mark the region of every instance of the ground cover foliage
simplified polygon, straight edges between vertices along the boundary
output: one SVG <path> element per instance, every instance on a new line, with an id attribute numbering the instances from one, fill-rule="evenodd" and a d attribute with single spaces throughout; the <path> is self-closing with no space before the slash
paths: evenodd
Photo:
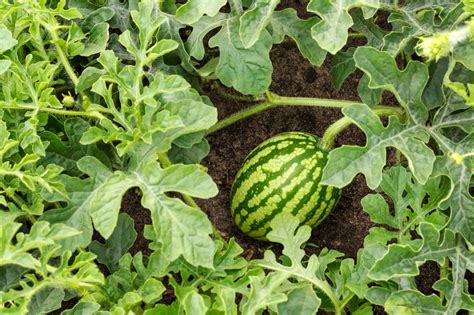
<path id="1" fill-rule="evenodd" d="M 276 10 L 279 0 L 193 0 L 183 1 L 161 0 L 52 0 L 0 1 L 0 314 L 41 314 L 56 311 L 65 314 L 218 314 L 312 314 L 322 310 L 330 313 L 372 314 L 376 305 L 390 314 L 457 314 L 460 310 L 474 311 L 474 301 L 468 289 L 467 272 L 474 272 L 474 199 L 472 195 L 474 160 L 474 9 L 473 1 L 319 0 L 306 1 L 310 18 L 301 19 L 292 8 Z M 282 256 L 269 249 L 261 259 L 247 261 L 235 239 L 224 240 L 191 198 L 210 198 L 216 195 L 218 188 L 199 163 L 210 150 L 205 135 L 262 109 L 293 104 L 342 107 L 343 118 L 330 128 L 323 138 L 329 147 L 339 131 L 353 123 L 366 134 L 366 146 L 343 146 L 332 150 L 323 173 L 323 183 L 343 188 L 360 172 L 373 192 L 360 201 L 376 227 L 372 227 L 355 261 L 330 248 L 308 257 L 303 249 L 310 236 L 310 227 L 299 227 L 296 219 L 288 215 L 275 221 L 268 239 L 283 246 Z M 282 98 L 269 92 L 272 70 L 270 48 L 287 40 L 295 41 L 303 57 L 318 67 L 329 53 L 334 55 L 332 73 L 336 88 L 357 68 L 363 72 L 358 88 L 361 102 Z M 217 112 L 208 98 L 197 93 L 199 80 L 215 80 L 262 104 L 218 123 Z M 153 223 L 145 228 L 144 237 L 150 240 L 150 255 L 127 253 L 137 237 L 131 217 L 119 211 L 123 195 L 133 187 L 140 196 L 143 207 L 149 210 Z M 440 273 L 430 296 L 419 291 L 414 278 L 427 260 L 439 265 Z M 399 107 L 380 106 L 383 90 L 395 94 Z M 344 49 L 349 37 L 365 37 L 367 45 Z M 386 166 L 386 148 L 398 151 L 397 165 Z M 380 27 L 381 12 L 387 13 L 390 30 Z M 389 116 L 385 126 L 379 116 Z"/>

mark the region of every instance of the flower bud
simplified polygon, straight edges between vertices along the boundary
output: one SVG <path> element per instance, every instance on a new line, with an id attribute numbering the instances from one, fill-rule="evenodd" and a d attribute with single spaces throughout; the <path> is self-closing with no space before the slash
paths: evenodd
<path id="1" fill-rule="evenodd" d="M 63 95 L 63 97 L 62 104 L 66 107 L 72 107 L 75 103 L 75 99 L 70 95 Z"/>

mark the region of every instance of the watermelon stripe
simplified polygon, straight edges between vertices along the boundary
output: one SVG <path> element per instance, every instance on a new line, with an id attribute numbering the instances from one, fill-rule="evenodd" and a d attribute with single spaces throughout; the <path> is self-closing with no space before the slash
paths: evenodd
<path id="1" fill-rule="evenodd" d="M 245 178 L 252 175 L 256 168 L 257 167 L 267 162 L 274 157 L 274 155 L 278 153 L 279 156 L 285 154 L 291 154 L 295 148 L 300 148 L 306 146 L 311 146 L 316 149 L 315 143 L 304 140 L 299 140 L 289 141 L 283 140 L 278 142 L 272 142 L 268 145 L 264 146 L 258 150 L 253 150 L 250 154 L 244 161 L 244 165 L 237 176 L 237 179 L 244 174 L 246 174 Z M 280 144 L 287 141 L 287 146 L 283 148 L 278 148 L 279 143 Z"/>
<path id="2" fill-rule="evenodd" d="M 292 141 L 296 142 L 300 141 L 313 143 L 318 146 L 319 142 L 316 138 L 312 137 L 307 137 L 305 134 L 292 132 L 288 132 L 286 133 L 282 133 L 271 138 L 267 140 L 262 143 L 249 153 L 246 159 L 254 159 L 255 154 L 269 146 L 282 142 L 287 141 Z"/>
<path id="3" fill-rule="evenodd" d="M 324 213 L 322 213 L 320 217 L 313 223 L 309 224 L 312 226 L 316 226 L 322 222 L 330 213 L 332 210 L 334 206 L 338 201 L 340 196 L 340 192 L 338 189 L 334 189 L 333 193 L 332 194 L 332 198 L 326 202 L 328 202 L 328 204 L 325 209 Z"/>
<path id="4" fill-rule="evenodd" d="M 309 184 L 309 190 L 310 192 L 313 185 L 313 181 L 308 181 L 304 182 L 296 180 L 300 176 L 305 174 L 306 169 L 300 169 L 298 173 L 294 174 L 295 175 L 289 178 L 289 182 L 294 181 L 293 187 L 290 191 L 285 198 L 284 198 L 278 203 L 276 208 L 271 213 L 266 215 L 264 219 L 252 223 L 250 230 L 259 229 L 268 223 L 277 213 L 282 212 L 290 212 L 287 206 L 289 202 L 290 202 L 296 198 L 301 199 L 302 197 L 297 196 L 298 193 L 304 185 Z M 252 208 L 253 211 L 251 213 L 259 212 L 268 199 L 262 202 L 261 204 L 256 207 Z M 281 191 L 281 187 L 278 192 L 275 191 L 273 195 L 280 195 Z M 245 220 L 242 226 L 243 227 L 247 226 Z M 246 219 L 250 219 L 250 215 Z M 280 186 L 285 188 L 285 185 Z M 302 160 L 305 158 L 301 158 L 300 161 Z M 297 164 L 299 161 L 295 161 Z M 305 196 L 303 194 L 303 199 Z"/>
<path id="5" fill-rule="evenodd" d="M 306 223 L 312 219 L 310 218 L 318 217 L 324 210 L 325 209 L 321 209 L 321 203 L 320 203 L 323 192 L 324 194 L 327 187 L 319 185 L 319 181 L 316 182 L 316 187 L 319 187 L 312 191 L 316 191 L 319 190 L 319 192 L 310 197 L 314 196 L 314 200 L 309 200 L 308 203 L 312 202 L 310 203 L 314 206 L 312 206 L 312 210 L 305 213 L 300 213 L 299 217 L 302 224 L 308 224 Z M 298 205 L 298 207 L 295 212 L 298 212 L 300 208 L 304 208 L 304 205 Z M 298 213 L 293 214 L 296 216 L 297 214 Z"/>
<path id="6" fill-rule="evenodd" d="M 260 189 L 267 188 L 264 190 L 271 194 L 276 194 L 280 195 L 283 199 L 287 200 L 291 200 L 296 193 L 299 188 L 303 183 L 302 181 L 298 182 L 299 181 L 298 176 L 299 178 L 304 171 L 306 174 L 305 178 L 308 178 L 310 174 L 307 173 L 312 170 L 308 168 L 300 168 L 300 172 L 294 173 L 288 176 L 292 176 L 288 181 L 283 183 L 279 187 L 281 188 L 277 191 L 273 191 L 269 189 L 265 186 L 271 183 L 260 184 Z M 296 157 L 287 164 L 290 165 L 294 165 L 303 164 L 307 161 L 312 160 L 313 152 L 308 152 L 301 156 Z M 252 204 L 248 205 L 244 202 L 238 206 L 247 206 L 246 210 L 250 212 L 258 210 L 262 206 L 262 202 L 257 205 Z M 284 174 L 285 171 L 281 171 L 273 175 L 275 177 L 279 177 Z M 252 187 L 247 190 L 252 194 Z M 282 206 L 286 205 L 286 203 L 281 203 Z M 268 198 L 262 201 L 265 203 Z M 251 197 L 249 203 L 252 201 Z"/>
<path id="7" fill-rule="evenodd" d="M 269 224 L 272 219 L 277 215 L 281 213 L 291 213 L 292 209 L 286 206 L 292 200 L 298 200 L 299 204 L 303 200 L 310 198 L 310 194 L 303 195 L 302 199 L 298 196 L 296 191 L 290 201 L 283 200 L 273 212 L 265 217 L 264 219 L 259 221 L 255 221 L 251 224 L 250 231 L 256 230 L 260 232 L 261 236 L 266 235 L 270 229 Z M 314 184 L 310 182 L 306 182 L 304 186 L 309 185 L 307 186 L 311 188 Z"/>
<path id="8" fill-rule="evenodd" d="M 238 206 L 234 211 L 238 211 L 244 209 L 248 212 L 248 215 L 244 216 L 241 222 L 244 223 L 250 214 L 254 212 L 259 210 L 262 206 L 266 204 L 269 198 L 274 195 L 278 195 L 281 193 L 281 189 L 277 191 L 268 190 L 267 183 L 269 186 L 270 182 L 267 182 L 259 187 L 265 190 L 263 191 L 269 192 L 269 195 L 265 198 L 261 200 L 261 202 L 251 207 L 248 207 L 249 202 L 252 201 L 250 197 L 246 199 L 241 203 Z M 283 168 L 280 172 L 274 173 L 272 175 L 273 179 L 274 177 L 276 182 L 280 178 L 287 178 L 284 182 L 279 185 L 279 187 L 284 187 L 290 184 L 293 178 L 298 176 L 305 170 L 300 168 L 296 173 L 287 168 Z M 297 156 L 292 159 L 287 165 L 295 165 L 292 167 L 296 168 L 298 163 L 302 160 L 310 158 L 312 154 L 311 153 L 307 153 L 302 156 Z M 298 187 L 298 183 L 294 183 L 296 190 Z M 246 190 L 252 192 L 252 186 Z M 284 198 L 287 199 L 288 197 Z"/>
<path id="9" fill-rule="evenodd" d="M 248 200 L 243 196 L 249 195 L 253 195 L 257 192 L 254 190 L 259 188 L 258 187 L 259 182 L 267 182 L 267 178 L 270 174 L 272 178 L 276 178 L 282 175 L 286 171 L 282 164 L 282 171 L 278 172 L 266 172 L 261 168 L 275 158 L 275 153 L 273 152 L 261 159 L 252 167 L 251 167 L 245 172 L 239 172 L 236 177 L 231 193 L 234 197 L 232 201 L 232 209 L 239 209 L 242 203 L 247 204 Z M 297 144 L 294 146 L 290 146 L 282 150 L 276 150 L 280 158 L 287 157 L 292 158 L 285 164 L 290 165 L 295 162 L 292 160 L 300 158 L 295 154 L 295 150 L 300 149 Z M 238 191 L 238 188 L 241 188 L 245 191 Z M 288 176 L 292 176 L 290 173 Z"/>

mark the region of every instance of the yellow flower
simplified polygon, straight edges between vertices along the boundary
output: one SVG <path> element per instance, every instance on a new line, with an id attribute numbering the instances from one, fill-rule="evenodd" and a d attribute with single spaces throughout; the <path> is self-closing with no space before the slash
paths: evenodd
<path id="1" fill-rule="evenodd" d="M 421 40 L 417 46 L 421 55 L 425 57 L 429 60 L 433 60 L 433 59 L 437 61 L 441 58 L 450 54 L 451 48 L 449 36 L 449 33 L 437 33 L 432 36 L 428 37 L 421 38 Z"/>
<path id="2" fill-rule="evenodd" d="M 449 155 L 450 158 L 455 161 L 456 164 L 461 165 L 463 160 L 463 155 L 462 155 L 458 153 L 453 153 Z"/>
<path id="3" fill-rule="evenodd" d="M 453 31 L 434 34 L 428 37 L 421 37 L 419 42 L 417 46 L 417 52 L 422 56 L 429 60 L 434 60 L 438 61 L 440 58 L 448 56 L 458 44 L 466 40 L 474 38 L 474 18 L 471 18 L 466 24 Z"/>

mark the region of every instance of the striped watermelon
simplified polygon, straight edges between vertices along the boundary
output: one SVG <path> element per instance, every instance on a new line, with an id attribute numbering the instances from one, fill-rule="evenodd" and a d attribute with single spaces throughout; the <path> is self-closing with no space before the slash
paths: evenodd
<path id="1" fill-rule="evenodd" d="M 295 132 L 287 132 L 278 135 L 264 142 L 258 146 L 247 156 L 242 167 L 236 176 L 231 193 L 231 211 L 237 225 L 245 234 L 257 239 L 266 240 L 266 235 L 269 231 L 271 220 L 281 213 L 290 213 L 297 217 L 301 223 L 314 227 L 321 223 L 335 206 L 340 196 L 340 190 L 334 187 L 320 184 L 323 168 L 327 161 L 327 153 L 319 147 L 319 138 L 307 133 Z"/>

